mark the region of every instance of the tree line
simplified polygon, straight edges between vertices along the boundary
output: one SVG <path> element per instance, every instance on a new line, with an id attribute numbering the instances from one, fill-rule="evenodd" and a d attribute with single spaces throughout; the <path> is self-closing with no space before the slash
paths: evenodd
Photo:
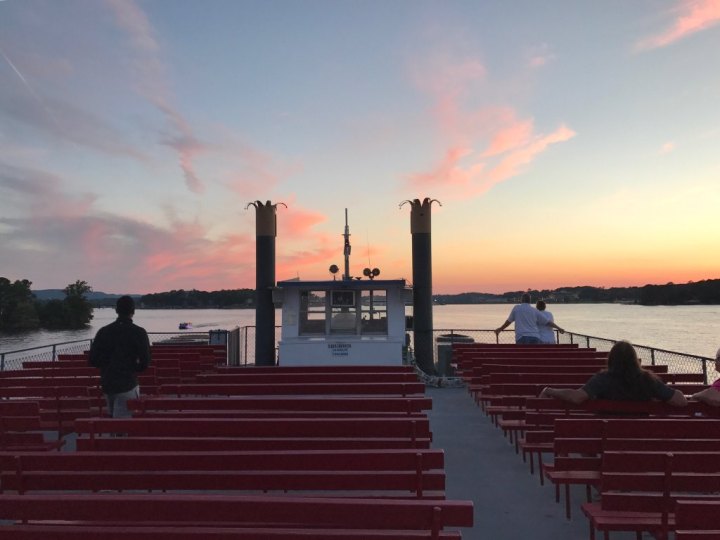
<path id="1" fill-rule="evenodd" d="M 78 329 L 87 326 L 93 318 L 93 306 L 87 299 L 85 295 L 93 290 L 85 281 L 78 280 L 62 289 L 66 298 L 44 301 L 40 301 L 36 299 L 31 290 L 32 282 L 26 279 L 11 281 L 4 277 L 0 277 L 0 331 L 24 330 L 41 328 L 54 329 Z"/>
<path id="2" fill-rule="evenodd" d="M 184 308 L 250 308 L 255 307 L 255 289 L 239 289 L 212 291 L 185 290 L 182 289 L 144 295 L 140 299 L 140 306 L 144 308 L 161 309 Z"/>
<path id="3" fill-rule="evenodd" d="M 530 293 L 533 299 L 543 299 L 558 303 L 609 303 L 618 302 L 645 305 L 713 305 L 720 304 L 720 278 L 683 284 L 647 285 L 640 287 L 614 287 L 608 288 L 587 286 L 567 287 L 551 290 L 541 290 L 513 291 L 500 294 L 470 292 L 453 295 L 434 295 L 435 302 L 442 304 L 468 304 L 505 302 L 514 303 L 519 302 L 523 293 Z"/>

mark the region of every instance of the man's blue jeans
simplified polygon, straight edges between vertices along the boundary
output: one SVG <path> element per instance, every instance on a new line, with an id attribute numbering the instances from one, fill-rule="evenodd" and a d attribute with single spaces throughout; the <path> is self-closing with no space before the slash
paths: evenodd
<path id="1" fill-rule="evenodd" d="M 139 385 L 127 392 L 114 394 L 107 394 L 105 395 L 107 403 L 109 416 L 113 418 L 128 418 L 132 416 L 131 412 L 127 406 L 127 401 L 130 399 L 136 399 L 140 397 Z"/>
<path id="2" fill-rule="evenodd" d="M 540 337 L 530 336 L 520 336 L 516 341 L 517 344 L 540 344 L 541 342 L 539 338 Z"/>

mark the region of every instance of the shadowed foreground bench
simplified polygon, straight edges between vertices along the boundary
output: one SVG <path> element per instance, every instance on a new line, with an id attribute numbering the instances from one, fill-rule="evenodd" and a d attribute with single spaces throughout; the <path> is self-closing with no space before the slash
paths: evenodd
<path id="1" fill-rule="evenodd" d="M 444 455 L 442 450 L 386 450 L 347 450 L 256 452 L 60 452 L 52 453 L 34 452 L 0 453 L 0 484 L 3 490 L 22 493 L 51 490 L 73 491 L 130 490 L 222 490 L 236 493 L 243 491 L 296 491 L 311 492 L 337 490 L 364 497 L 443 498 L 445 486 Z"/>
<path id="2" fill-rule="evenodd" d="M 413 540 L 462 538 L 459 532 L 444 532 L 445 527 L 471 527 L 473 522 L 473 506 L 471 501 L 445 501 L 360 499 L 294 497 L 190 495 L 125 495 L 101 494 L 97 495 L 0 495 L 0 520 L 12 520 L 14 524 L 0 525 L 0 536 L 5 540 L 25 540 L 40 538 L 47 540 L 126 540 L 130 538 L 138 540 L 233 539 L 259 540 L 304 539 L 336 540 L 353 539 Z"/>

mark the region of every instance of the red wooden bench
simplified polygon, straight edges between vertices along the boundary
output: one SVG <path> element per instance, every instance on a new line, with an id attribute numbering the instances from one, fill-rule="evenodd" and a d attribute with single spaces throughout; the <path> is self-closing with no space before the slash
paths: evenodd
<path id="1" fill-rule="evenodd" d="M 607 355 L 602 353 L 580 350 L 582 351 L 564 353 L 550 354 L 541 352 L 533 353 L 528 353 L 518 352 L 499 354 L 493 354 L 473 356 L 464 356 L 458 363 L 458 368 L 461 374 L 464 376 L 473 369 L 486 364 L 499 364 L 517 361 L 524 361 L 522 362 L 534 361 L 539 364 L 554 364 L 577 361 L 583 361 L 596 362 L 606 360 Z"/>
<path id="2" fill-rule="evenodd" d="M 182 396 L 193 395 L 222 395 L 227 396 L 250 395 L 383 395 L 409 396 L 424 393 L 425 385 L 419 382 L 411 383 L 405 382 L 397 383 L 311 383 L 295 384 L 291 383 L 239 384 L 226 384 L 218 383 L 212 384 L 192 383 L 176 385 L 161 385 L 157 392 L 161 394 Z"/>
<path id="3" fill-rule="evenodd" d="M 555 387 L 566 387 L 573 384 L 577 387 L 582 386 L 590 377 L 586 374 L 573 372 L 561 374 L 557 373 L 546 374 L 521 372 L 519 373 L 494 373 L 489 375 L 489 384 L 485 386 L 486 395 L 492 396 L 497 385 L 508 384 L 537 384 Z M 525 407 L 515 407 L 505 408 L 498 405 L 484 408 L 487 413 L 493 416 L 503 416 L 500 420 L 494 419 L 495 423 L 508 435 L 511 441 L 517 441 L 517 433 L 522 434 L 528 427 L 533 425 L 532 421 L 528 422 Z M 694 379 L 698 380 L 703 378 L 703 374 L 672 374 L 662 373 L 658 375 L 674 387 L 689 394 L 686 383 L 671 383 L 671 380 L 688 381 Z M 648 411 L 643 409 L 643 413 Z"/>
<path id="4" fill-rule="evenodd" d="M 463 373 L 473 367 L 494 360 L 507 360 L 521 358 L 554 358 L 558 359 L 563 358 L 584 357 L 606 358 L 606 354 L 591 348 L 584 348 L 560 346 L 525 346 L 519 347 L 474 348 L 470 349 L 453 347 L 452 362 L 457 368 L 459 372 Z"/>
<path id="5" fill-rule="evenodd" d="M 681 446 L 673 446 L 673 440 L 699 439 L 712 440 L 720 439 L 720 419 L 688 418 L 664 418 L 656 417 L 634 418 L 577 418 L 559 419 L 555 421 L 553 446 L 555 458 L 553 464 L 542 464 L 541 472 L 556 486 L 556 500 L 559 501 L 560 485 L 565 489 L 566 515 L 570 518 L 570 501 L 569 494 L 571 485 L 584 485 L 589 499 L 590 487 L 600 485 L 601 472 L 600 459 L 606 447 L 610 447 L 618 439 L 633 439 L 637 441 L 650 441 L 662 438 L 666 440 L 666 447 L 672 450 Z M 639 411 L 643 405 L 641 401 L 637 407 Z M 687 447 L 687 443 L 678 443 Z M 629 402 L 614 402 L 625 404 Z M 608 401 L 606 407 L 611 406 Z"/>
<path id="6" fill-rule="evenodd" d="M 80 419 L 75 422 L 75 429 L 78 434 L 77 448 L 81 450 L 133 449 L 212 450 L 310 449 L 335 448 L 428 448 L 431 440 L 428 418 L 411 417 L 364 418 L 241 418 L 144 418 L 118 419 L 100 418 Z M 118 433 L 127 434 L 123 437 L 114 437 Z"/>
<path id="7" fill-rule="evenodd" d="M 88 540 L 93 539 L 118 540 L 130 538 L 142 540 L 195 540 L 199 539 L 276 540 L 284 539 L 353 540 L 380 538 L 384 540 L 461 539 L 460 532 L 443 530 L 448 527 L 470 527 L 473 523 L 473 504 L 469 501 L 400 500 L 293 497 L 193 495 L 168 494 L 162 495 L 130 494 L 59 495 L 0 495 L 0 519 L 13 521 L 0 526 L 0 536 L 5 540 L 28 540 L 32 538 L 47 540 Z"/>
<path id="8" fill-rule="evenodd" d="M 637 534 L 647 531 L 653 534 L 660 540 L 667 540 L 669 532 L 675 529 L 674 511 L 677 500 L 683 498 L 719 497 L 715 493 L 720 492 L 720 452 L 707 453 L 689 452 L 605 452 L 602 457 L 601 502 L 585 503 L 582 508 L 590 523 L 590 538 L 594 539 L 595 529 L 605 532 L 614 531 L 633 531 Z"/>
<path id="9" fill-rule="evenodd" d="M 331 415 L 416 415 L 432 408 L 432 400 L 428 397 L 410 397 L 358 396 L 352 397 L 304 396 L 288 397 L 282 396 L 218 397 L 194 397 L 146 396 L 136 400 L 129 400 L 128 405 L 136 416 L 171 414 L 238 414 L 252 412 L 272 414 L 286 414 L 290 416 L 301 414 Z"/>
<path id="10" fill-rule="evenodd" d="M 226 366 L 216 366 L 215 371 L 220 373 L 229 371 L 246 370 L 252 373 L 284 373 L 288 374 L 313 373 L 416 373 L 411 365 L 386 366 L 388 365 L 360 365 L 356 366 L 344 365 L 322 366 L 246 366 L 242 367 Z"/>
<path id="11" fill-rule="evenodd" d="M 236 368 L 232 370 L 226 370 L 216 373 L 199 373 L 194 381 L 199 384 L 273 384 L 340 383 L 387 383 L 418 382 L 418 377 L 413 373 L 376 373 L 372 372 L 360 373 L 253 373 L 252 369 L 242 368 Z"/>
<path id="12" fill-rule="evenodd" d="M 0 451 L 37 450 L 45 450 L 60 449 L 64 443 L 63 439 L 52 440 L 48 439 L 45 432 L 50 429 L 41 419 L 38 401 L 22 400 L 0 400 Z"/>
<path id="13" fill-rule="evenodd" d="M 530 471 L 534 474 L 534 458 L 537 454 L 538 462 L 542 465 L 541 458 L 543 453 L 553 453 L 553 448 L 555 420 L 563 418 L 578 418 L 591 414 L 596 416 L 624 414 L 630 414 L 662 417 L 671 416 L 698 416 L 713 417 L 720 416 L 720 410 L 696 401 L 690 401 L 687 407 L 679 408 L 655 401 L 643 402 L 629 402 L 593 400 L 577 405 L 559 400 L 543 398 L 526 398 L 523 405 L 525 410 L 525 434 L 519 440 L 519 447 L 523 454 L 524 462 L 529 455 Z M 597 439 L 598 444 L 588 449 L 586 446 L 586 453 L 600 454 L 605 444 L 613 444 L 615 440 L 602 441 Z M 544 475 L 540 474 L 541 484 Z"/>
<path id="14" fill-rule="evenodd" d="M 350 492 L 355 496 L 411 497 L 444 498 L 445 481 L 444 456 L 442 450 L 385 449 L 381 450 L 337 450 L 254 452 L 58 452 L 49 454 L 41 452 L 0 452 L 0 484 L 3 490 L 22 493 L 53 490 L 69 491 L 132 490 L 225 490 L 230 492 L 251 491 L 300 491 L 305 492 L 335 490 Z"/>
<path id="15" fill-rule="evenodd" d="M 676 540 L 716 540 L 720 539 L 720 500 L 698 500 L 680 499 L 676 502 L 675 513 L 676 532 L 675 537 Z"/>

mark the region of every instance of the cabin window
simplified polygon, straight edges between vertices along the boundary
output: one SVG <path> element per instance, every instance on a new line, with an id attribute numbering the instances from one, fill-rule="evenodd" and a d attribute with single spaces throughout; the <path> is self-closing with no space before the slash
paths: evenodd
<path id="1" fill-rule="evenodd" d="M 357 334 L 357 309 L 354 307 L 331 307 L 330 334 Z"/>
<path id="2" fill-rule="evenodd" d="M 361 293 L 361 334 L 388 335 L 387 312 L 387 290 L 363 290 Z"/>
<path id="3" fill-rule="evenodd" d="M 324 335 L 326 326 L 326 291 L 302 291 L 300 297 L 299 330 L 299 335 Z"/>

